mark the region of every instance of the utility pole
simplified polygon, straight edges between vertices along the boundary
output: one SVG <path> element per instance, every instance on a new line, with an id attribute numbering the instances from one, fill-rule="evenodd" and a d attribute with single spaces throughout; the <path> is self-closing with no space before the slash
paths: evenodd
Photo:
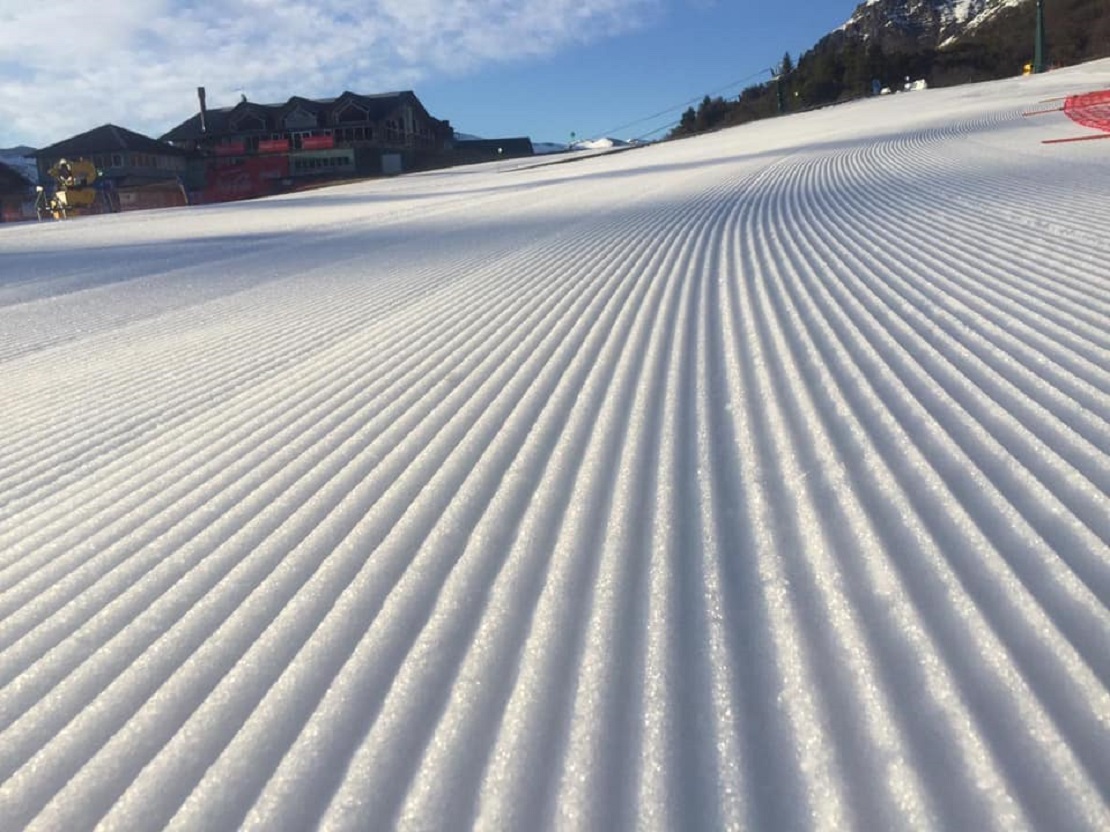
<path id="1" fill-rule="evenodd" d="M 786 109 L 785 95 L 783 83 L 784 73 L 782 65 L 768 69 L 776 83 L 776 91 L 777 109 L 779 114 L 783 114 Z"/>
<path id="2" fill-rule="evenodd" d="M 1035 50 L 1032 71 L 1035 75 L 1045 72 L 1045 40 L 1044 19 L 1043 0 L 1036 0 Z"/>

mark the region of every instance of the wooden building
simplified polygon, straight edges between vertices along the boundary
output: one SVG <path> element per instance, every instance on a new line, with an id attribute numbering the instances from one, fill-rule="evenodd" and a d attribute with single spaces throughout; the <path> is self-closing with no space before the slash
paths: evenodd
<path id="1" fill-rule="evenodd" d="M 98 170 L 97 186 L 103 193 L 103 199 L 97 202 L 102 211 L 119 211 L 178 206 L 188 204 L 182 178 L 187 170 L 186 153 L 181 149 L 116 125 L 106 124 L 39 150 L 35 153 L 40 181 L 50 182 L 49 170 L 62 159 L 83 159 L 91 161 Z"/>
<path id="2" fill-rule="evenodd" d="M 19 170 L 0 161 L 0 222 L 9 222 L 33 219 L 37 216 L 34 209 L 35 191 L 35 183 L 31 181 Z"/>
<path id="3" fill-rule="evenodd" d="M 302 182 L 394 174 L 434 165 L 451 145 L 454 133 L 449 123 L 432 117 L 411 90 L 366 96 L 348 91 L 333 99 L 311 99 L 295 96 L 280 104 L 261 104 L 243 99 L 232 107 L 208 109 L 204 89 L 198 89 L 200 108 L 196 114 L 161 137 L 163 141 L 189 154 L 192 160 L 187 182 L 191 188 L 203 191 L 205 202 L 262 195 L 296 187 Z"/>

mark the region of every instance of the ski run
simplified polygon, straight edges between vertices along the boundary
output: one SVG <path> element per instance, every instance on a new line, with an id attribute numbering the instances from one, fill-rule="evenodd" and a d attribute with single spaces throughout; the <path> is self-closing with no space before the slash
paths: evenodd
<path id="1" fill-rule="evenodd" d="M 1034 77 L 876 98 L 648 148 L 452 169 L 250 202 L 0 227 L 0 830 L 742 829 L 1106 830 L 1110 825 L 1110 153 L 1105 142 L 1042 145 L 1081 130 L 1061 114 L 1022 118 L 1049 99 L 1110 87 L 1110 60 Z"/>

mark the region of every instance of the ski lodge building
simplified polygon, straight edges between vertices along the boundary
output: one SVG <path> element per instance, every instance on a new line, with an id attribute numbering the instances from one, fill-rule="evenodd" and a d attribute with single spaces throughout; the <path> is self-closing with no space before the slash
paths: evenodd
<path id="1" fill-rule="evenodd" d="M 333 99 L 311 99 L 295 96 L 280 104 L 259 104 L 244 98 L 233 107 L 208 109 L 204 87 L 198 88 L 199 112 L 161 137 L 162 141 L 188 152 L 193 161 L 187 181 L 191 189 L 203 190 L 203 201 L 218 201 L 262 195 L 296 187 L 297 182 L 394 174 L 435 165 L 452 146 L 454 134 L 450 123 L 432 117 L 412 91 L 367 95 L 345 92 Z"/>
<path id="2" fill-rule="evenodd" d="M 199 87 L 199 112 L 156 140 L 110 123 L 36 151 L 39 182 L 50 183 L 49 169 L 62 159 L 88 159 L 98 171 L 96 212 L 219 202 L 263 196 L 296 190 L 312 184 L 533 155 L 529 139 L 457 140 L 450 122 L 432 117 L 412 91 L 365 95 L 346 91 L 336 98 L 312 99 L 295 96 L 280 104 L 260 104 L 243 98 L 232 107 L 208 109 L 204 87 Z M 6 218 L 16 218 L 16 202 L 26 202 L 23 184 L 12 181 L 0 174 L 0 205 Z"/>

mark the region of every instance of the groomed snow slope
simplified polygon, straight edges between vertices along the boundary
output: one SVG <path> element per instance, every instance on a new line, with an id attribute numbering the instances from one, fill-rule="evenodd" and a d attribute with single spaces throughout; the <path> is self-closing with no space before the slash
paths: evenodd
<path id="1" fill-rule="evenodd" d="M 1020 118 L 1041 99 L 1110 86 L 1110 61 L 1027 79 L 893 96 L 606 157 L 516 171 L 507 162 L 246 203 L 0 228 L 0 829 L 257 830 L 418 828 L 1107 829 L 1110 818 L 1110 141 L 1044 147 L 1039 140 L 1080 132 L 1061 115 Z"/>

